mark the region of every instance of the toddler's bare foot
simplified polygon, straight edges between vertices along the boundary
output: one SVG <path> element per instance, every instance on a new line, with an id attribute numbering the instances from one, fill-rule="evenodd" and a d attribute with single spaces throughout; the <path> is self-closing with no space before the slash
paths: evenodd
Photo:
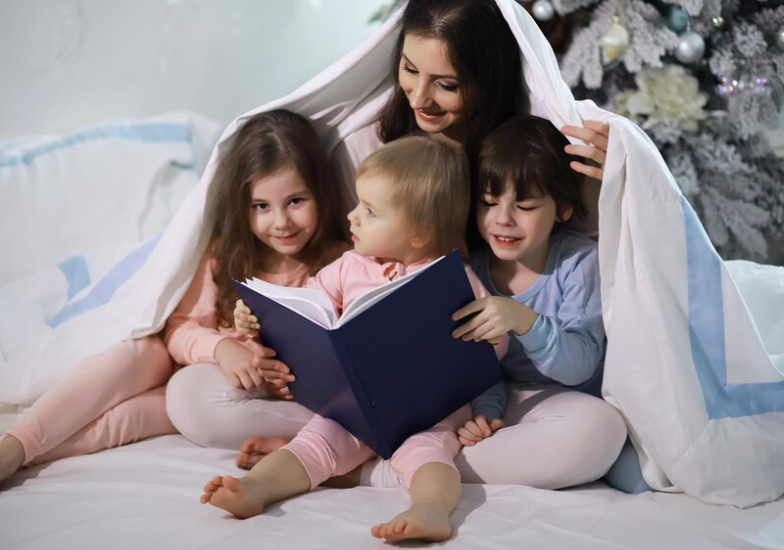
<path id="1" fill-rule="evenodd" d="M 202 504 L 208 503 L 225 510 L 241 519 L 245 519 L 263 513 L 267 498 L 267 493 L 263 482 L 248 476 L 239 479 L 228 476 L 216 476 L 204 486 L 204 494 L 199 498 Z"/>
<path id="2" fill-rule="evenodd" d="M 24 460 L 24 450 L 20 441 L 14 437 L 9 435 L 0 441 L 0 483 L 17 471 L 21 466 Z"/>
<path id="3" fill-rule="evenodd" d="M 411 539 L 420 539 L 430 542 L 440 542 L 448 540 L 452 534 L 449 518 L 449 514 L 438 508 L 421 505 L 417 505 L 394 517 L 391 521 L 374 526 L 371 530 L 372 535 L 378 538 L 383 538 L 391 542 L 396 542 Z"/>
<path id="4" fill-rule="evenodd" d="M 288 440 L 281 438 L 274 438 L 254 437 L 245 441 L 242 446 L 241 451 L 237 456 L 236 461 L 236 465 L 240 468 L 249 470 L 265 456 L 277 450 L 288 443 Z"/>

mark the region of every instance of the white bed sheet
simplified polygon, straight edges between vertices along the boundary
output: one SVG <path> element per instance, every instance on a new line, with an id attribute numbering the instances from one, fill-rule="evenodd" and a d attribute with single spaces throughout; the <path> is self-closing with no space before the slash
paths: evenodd
<path id="1" fill-rule="evenodd" d="M 266 515 L 241 521 L 216 508 L 199 504 L 200 487 L 214 474 L 241 474 L 233 465 L 233 451 L 199 448 L 179 436 L 167 436 L 87 456 L 72 458 L 22 471 L 7 482 L 0 494 L 0 546 L 3 550 L 92 549 L 240 549 L 257 548 L 292 549 L 387 549 L 391 546 L 369 536 L 369 526 L 393 516 L 407 504 L 407 496 L 401 490 L 365 488 L 346 490 L 322 489 L 272 507 Z M 648 493 L 628 496 L 599 483 L 582 488 L 556 492 L 513 486 L 463 485 L 463 495 L 452 519 L 457 535 L 441 546 L 451 549 L 658 549 L 784 549 L 784 500 L 743 510 L 728 506 L 707 505 L 683 494 Z M 402 547 L 417 548 L 429 546 L 410 542 Z"/>

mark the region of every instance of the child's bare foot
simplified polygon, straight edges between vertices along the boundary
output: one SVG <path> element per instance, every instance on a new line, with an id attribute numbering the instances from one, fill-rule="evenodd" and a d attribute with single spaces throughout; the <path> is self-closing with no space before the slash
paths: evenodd
<path id="1" fill-rule="evenodd" d="M 430 542 L 440 542 L 448 540 L 451 536 L 452 532 L 449 520 L 449 515 L 439 508 L 421 505 L 416 505 L 395 517 L 391 521 L 374 526 L 371 530 L 372 535 L 378 538 L 383 538 L 391 542 L 396 542 L 411 539 L 420 539 Z"/>
<path id="2" fill-rule="evenodd" d="M 241 450 L 236 459 L 236 464 L 238 468 L 249 470 L 259 462 L 265 456 L 277 450 L 288 443 L 288 440 L 281 438 L 266 438 L 258 436 L 248 439 L 243 444 Z"/>
<path id="3" fill-rule="evenodd" d="M 263 482 L 248 476 L 239 479 L 228 476 L 216 476 L 204 486 L 204 494 L 199 498 L 202 504 L 208 503 L 225 510 L 241 519 L 245 519 L 263 513 L 267 498 L 267 493 Z"/>
<path id="4" fill-rule="evenodd" d="M 14 437 L 9 435 L 0 441 L 0 483 L 17 471 L 21 466 L 24 460 L 24 450 L 20 441 Z"/>

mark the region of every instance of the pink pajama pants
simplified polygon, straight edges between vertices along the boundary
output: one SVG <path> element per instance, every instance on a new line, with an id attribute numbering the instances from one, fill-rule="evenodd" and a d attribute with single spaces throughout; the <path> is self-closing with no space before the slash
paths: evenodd
<path id="1" fill-rule="evenodd" d="M 87 454 L 154 436 L 177 433 L 167 416 L 165 405 L 165 385 L 175 367 L 160 337 L 152 336 L 139 339 L 120 342 L 104 352 L 88 357 L 73 371 L 48 391 L 25 412 L 19 422 L 6 432 L 20 441 L 24 450 L 24 464 L 29 465 L 52 461 L 66 457 Z"/>
<path id="2" fill-rule="evenodd" d="M 310 479 L 311 489 L 316 487 L 331 477 L 345 474 L 355 469 L 374 455 L 373 451 L 351 434 L 335 421 L 315 415 L 290 443 L 282 447 L 295 455 L 304 466 Z M 456 434 L 458 428 L 471 418 L 470 406 L 464 406 L 429 430 L 412 435 L 395 451 L 390 460 L 391 467 L 408 489 L 415 473 L 421 466 L 433 462 L 445 464 L 456 470 L 454 459 L 461 447 Z"/>

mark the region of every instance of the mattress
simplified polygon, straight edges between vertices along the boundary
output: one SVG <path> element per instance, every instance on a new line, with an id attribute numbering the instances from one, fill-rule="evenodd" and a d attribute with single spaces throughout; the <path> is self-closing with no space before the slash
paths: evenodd
<path id="1" fill-rule="evenodd" d="M 87 456 L 75 457 L 21 471 L 4 484 L 0 493 L 0 546 L 3 550 L 92 549 L 258 549 L 380 549 L 392 547 L 368 534 L 370 526 L 392 517 L 406 506 L 409 499 L 402 489 L 357 488 L 345 490 L 323 489 L 282 502 L 255 519 L 239 520 L 219 509 L 198 503 L 202 487 L 214 474 L 242 474 L 233 464 L 234 452 L 196 447 L 181 436 L 166 436 Z M 708 505 L 682 494 L 650 493 L 626 495 L 599 483 L 571 490 L 548 491 L 519 486 L 464 485 L 461 500 L 453 516 L 454 537 L 440 546 L 452 549 L 581 549 L 779 549 L 784 548 L 784 499 L 743 510 L 730 506 Z M 428 545 L 407 542 L 403 547 L 416 548 Z"/>

